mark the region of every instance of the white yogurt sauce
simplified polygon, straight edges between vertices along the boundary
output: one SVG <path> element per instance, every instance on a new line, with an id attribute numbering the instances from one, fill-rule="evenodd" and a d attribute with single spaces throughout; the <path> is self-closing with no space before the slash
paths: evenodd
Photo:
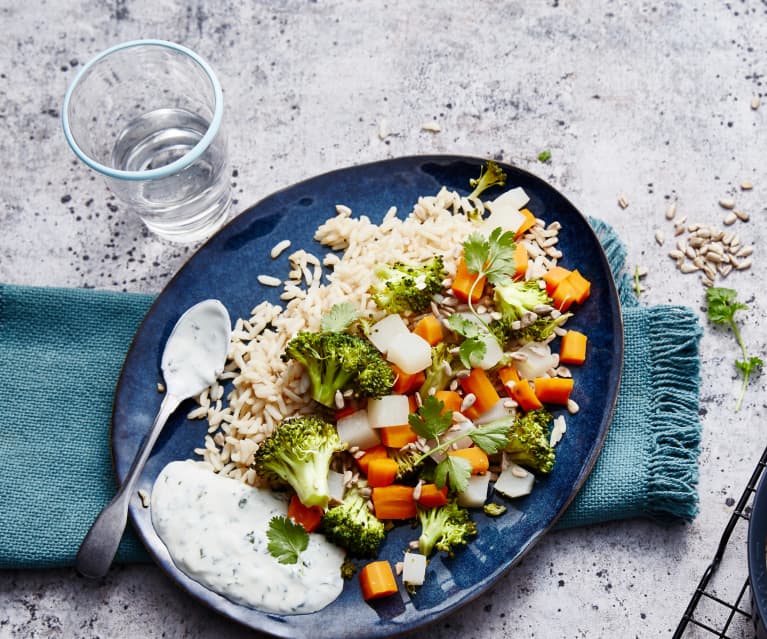
<path id="1" fill-rule="evenodd" d="M 272 516 L 286 516 L 287 504 L 269 491 L 248 486 L 238 481 L 214 473 L 204 464 L 189 460 L 167 464 L 154 483 L 151 505 L 152 522 L 159 536 L 166 546 L 175 565 L 189 577 L 231 600 L 263 611 L 284 614 L 304 614 L 322 609 L 338 597 L 344 587 L 340 570 L 345 552 L 318 534 L 311 533 L 308 548 L 301 553 L 297 564 L 281 564 L 268 552 L 266 531 Z"/>
<path id="2" fill-rule="evenodd" d="M 216 300 L 206 300 L 189 309 L 181 321 L 177 323 L 164 349 L 162 360 L 162 369 L 167 382 L 174 387 L 168 390 L 174 392 L 180 389 L 200 389 L 198 393 L 214 382 L 223 368 L 230 339 L 230 322 L 228 314 L 224 306 Z"/>

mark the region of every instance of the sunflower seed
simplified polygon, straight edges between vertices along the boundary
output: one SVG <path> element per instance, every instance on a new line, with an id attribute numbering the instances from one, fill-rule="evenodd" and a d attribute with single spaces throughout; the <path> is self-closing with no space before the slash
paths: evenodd
<path id="1" fill-rule="evenodd" d="M 761 101 L 759 97 L 755 96 L 751 99 L 751 101 L 750 105 L 752 110 L 756 110 L 760 107 Z"/>
<path id="2" fill-rule="evenodd" d="M 665 214 L 666 220 L 670 220 L 674 219 L 676 212 L 677 205 L 675 201 L 670 204 L 666 210 Z"/>
<path id="3" fill-rule="evenodd" d="M 665 234 L 660 230 L 656 230 L 655 233 L 655 238 L 656 242 L 660 245 L 663 245 L 665 240 Z"/>
<path id="4" fill-rule="evenodd" d="M 714 283 L 714 281 L 710 278 L 706 276 L 703 276 L 701 280 L 702 284 L 706 287 L 712 287 Z"/>
<path id="5" fill-rule="evenodd" d="M 629 202 L 628 201 L 624 195 L 620 195 L 618 199 L 618 205 L 619 205 L 621 209 L 625 209 L 629 206 Z"/>
<path id="6" fill-rule="evenodd" d="M 735 214 L 741 221 L 745 222 L 749 222 L 749 215 L 747 212 L 737 209 L 733 211 Z"/>
<path id="7" fill-rule="evenodd" d="M 741 258 L 750 256 L 753 252 L 753 246 L 744 246 L 737 251 L 736 256 Z"/>
<path id="8" fill-rule="evenodd" d="M 747 258 L 735 264 L 734 265 L 735 269 L 738 270 L 744 270 L 750 268 L 752 264 L 752 260 L 751 258 Z"/>
<path id="9" fill-rule="evenodd" d="M 726 278 L 732 270 L 733 268 L 732 264 L 728 263 L 720 263 L 717 268 L 719 273 L 722 278 Z"/>
<path id="10" fill-rule="evenodd" d="M 728 209 L 733 209 L 735 206 L 735 199 L 728 197 L 724 197 L 719 200 L 719 205 L 723 208 Z"/>
<path id="11" fill-rule="evenodd" d="M 730 213 L 723 219 L 723 223 L 728 226 L 734 224 L 737 220 L 738 219 L 735 213 Z"/>
<path id="12" fill-rule="evenodd" d="M 745 180 L 741 182 L 740 187 L 743 190 L 750 190 L 753 188 L 753 184 L 749 181 Z"/>
<path id="13" fill-rule="evenodd" d="M 698 266 L 693 263 L 688 262 L 684 262 L 678 269 L 683 273 L 691 273 L 699 270 Z"/>

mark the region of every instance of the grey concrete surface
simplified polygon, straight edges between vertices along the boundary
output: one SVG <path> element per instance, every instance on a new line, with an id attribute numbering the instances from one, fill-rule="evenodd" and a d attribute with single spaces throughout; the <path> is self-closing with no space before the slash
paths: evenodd
<path id="1" fill-rule="evenodd" d="M 642 1 L 556 0 L 529 2 L 278 0 L 256 2 L 152 0 L 73 0 L 66 2 L 0 0 L 0 163 L 0 282 L 158 292 L 194 249 L 166 244 L 148 236 L 91 172 L 75 161 L 60 133 L 59 108 L 67 84 L 82 63 L 109 44 L 140 37 L 161 37 L 188 45 L 209 59 L 224 84 L 237 212 L 275 190 L 307 177 L 350 164 L 409 154 L 447 152 L 501 158 L 539 174 L 561 189 L 583 212 L 608 220 L 628 243 L 629 263 L 649 266 L 642 298 L 647 303 L 682 302 L 702 312 L 703 289 L 697 276 L 678 273 L 667 256 L 674 230 L 663 214 L 672 199 L 689 222 L 722 224 L 721 196 L 732 196 L 751 219 L 733 228 L 756 247 L 753 266 L 724 280 L 752 305 L 743 318 L 743 337 L 755 354 L 767 354 L 764 328 L 767 224 L 765 155 L 767 104 L 752 109 L 752 99 L 765 94 L 767 5 L 759 0 Z M 668 529 L 647 521 L 630 521 L 550 534 L 492 590 L 419 636 L 497 639 L 504 637 L 670 637 L 765 444 L 765 376 L 753 381 L 741 413 L 731 411 L 739 383 L 731 361 L 736 357 L 731 336 L 707 326 L 703 341 L 701 513 L 693 523 Z M 102 583 L 84 582 L 70 570 L 0 572 L 0 637 L 248 637 L 254 634 L 193 603 L 152 566 L 116 567 Z M 735 596 L 746 574 L 742 533 L 730 546 L 715 589 L 726 599 Z M 713 605 L 703 607 L 702 615 L 717 625 L 725 612 Z M 736 622 L 728 637 L 752 637 L 747 625 Z M 392 134 L 381 141 L 377 130 L 384 119 Z M 535 159 L 542 149 L 551 149 L 550 164 Z M 668 236 L 662 248 L 653 239 L 656 228 Z M 438 122 L 439 133 L 421 130 L 425 122 Z M 740 190 L 742 180 L 752 181 L 753 190 Z M 707 632 L 693 630 L 684 636 L 705 637 Z"/>

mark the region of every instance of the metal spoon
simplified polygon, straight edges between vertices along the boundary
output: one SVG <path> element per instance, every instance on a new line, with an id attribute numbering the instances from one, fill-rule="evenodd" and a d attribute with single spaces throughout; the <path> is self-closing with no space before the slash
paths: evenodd
<path id="1" fill-rule="evenodd" d="M 164 348 L 161 366 L 167 391 L 150 430 L 130 468 L 124 482 L 113 499 L 100 513 L 81 544 L 74 563 L 77 571 L 85 577 L 98 578 L 106 574 L 115 555 L 127 522 L 128 507 L 137 480 L 166 421 L 182 401 L 199 394 L 214 382 L 223 369 L 229 345 L 231 326 L 229 314 L 223 304 L 217 300 L 209 299 L 192 306 L 179 318 Z"/>

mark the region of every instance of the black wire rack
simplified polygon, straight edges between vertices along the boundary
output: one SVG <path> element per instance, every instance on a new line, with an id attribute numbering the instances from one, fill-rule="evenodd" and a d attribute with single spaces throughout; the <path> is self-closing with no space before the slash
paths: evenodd
<path id="1" fill-rule="evenodd" d="M 714 636 L 724 639 L 743 639 L 755 636 L 750 601 L 750 591 L 746 555 L 746 541 L 753 497 L 767 463 L 767 447 L 762 455 L 725 528 L 715 553 L 695 590 L 674 634 L 673 639 Z M 719 568 L 730 558 L 734 558 L 740 569 L 727 571 L 728 578 L 723 584 L 717 581 Z M 733 552 L 726 556 L 726 551 L 730 546 L 734 546 Z"/>

